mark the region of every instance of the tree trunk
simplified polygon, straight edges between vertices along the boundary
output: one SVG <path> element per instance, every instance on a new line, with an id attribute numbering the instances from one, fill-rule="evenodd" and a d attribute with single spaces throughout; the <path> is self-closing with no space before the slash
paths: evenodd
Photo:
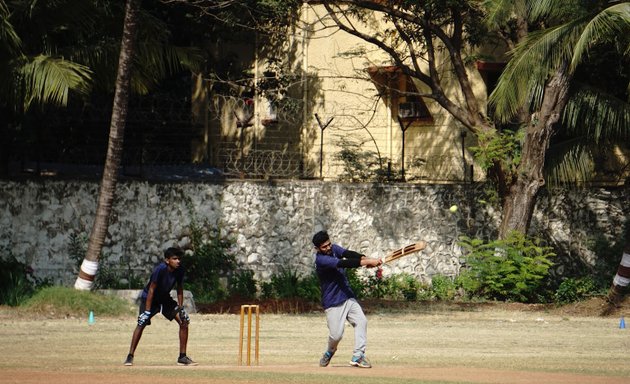
<path id="1" fill-rule="evenodd" d="M 627 289 L 628 285 L 630 285 L 630 240 L 626 240 L 626 244 L 622 253 L 622 257 L 613 280 L 612 284 L 606 297 L 609 304 L 613 307 L 618 307 L 620 304 Z M 606 308 L 604 313 L 607 314 L 606 311 L 609 311 L 613 308 Z"/>
<path id="2" fill-rule="evenodd" d="M 132 55 L 134 51 L 134 39 L 137 23 L 137 16 L 141 0 L 128 0 L 127 2 L 121 46 L 113 105 L 107 153 L 97 205 L 96 214 L 85 257 L 83 261 L 74 288 L 81 290 L 90 290 L 93 286 L 98 268 L 98 259 L 102 249 L 107 232 L 118 178 L 118 172 L 121 161 L 128 104 L 132 59 Z"/>
<path id="3" fill-rule="evenodd" d="M 558 122 L 568 99 L 569 84 L 571 78 L 567 71 L 566 63 L 554 73 L 545 86 L 543 101 L 539 110 L 532 115 L 526 130 L 520 164 L 514 176 L 515 180 L 509 189 L 503 205 L 503 216 L 499 232 L 499 238 L 504 238 L 512 231 L 517 231 L 526 234 L 529 228 L 538 193 L 545 183 L 543 172 L 545 161 L 545 155 L 555 126 Z"/>

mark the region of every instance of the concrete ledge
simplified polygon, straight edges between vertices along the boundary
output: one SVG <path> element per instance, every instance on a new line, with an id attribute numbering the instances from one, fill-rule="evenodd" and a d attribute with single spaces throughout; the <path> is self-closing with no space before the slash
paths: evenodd
<path id="1" fill-rule="evenodd" d="M 140 302 L 140 298 L 142 290 L 122 290 L 105 289 L 101 290 L 96 291 L 105 295 L 115 296 L 129 302 L 129 303 L 137 306 Z M 192 292 L 184 289 L 184 306 L 185 310 L 189 313 L 197 313 L 196 307 L 193 296 Z M 177 301 L 177 293 L 175 289 L 170 292 L 172 298 Z"/>

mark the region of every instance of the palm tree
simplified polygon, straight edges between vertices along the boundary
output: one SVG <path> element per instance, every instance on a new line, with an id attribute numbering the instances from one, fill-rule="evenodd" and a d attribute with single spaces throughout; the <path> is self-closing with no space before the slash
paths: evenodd
<path id="1" fill-rule="evenodd" d="M 125 31 L 124 44 L 130 43 L 132 36 L 139 37 L 140 44 L 120 49 L 119 15 L 123 12 L 119 1 L 62 0 L 51 2 L 32 0 L 8 1 L 0 0 L 0 137 L 3 145 L 9 145 L 12 130 L 20 126 L 26 113 L 36 107 L 52 106 L 65 107 L 72 96 L 87 97 L 95 90 L 109 92 L 116 85 L 107 156 L 94 226 L 76 286 L 90 289 L 96 271 L 95 264 L 101 251 L 115 190 L 122 149 L 128 93 L 129 89 L 144 95 L 167 75 L 196 67 L 202 59 L 198 49 L 171 46 L 169 30 L 165 22 L 140 9 L 140 0 L 130 1 L 125 12 L 125 20 L 134 31 Z M 120 55 L 118 62 L 118 74 L 114 82 L 113 75 L 116 71 L 115 55 Z M 0 150 L 4 154 L 10 151 Z"/>
<path id="2" fill-rule="evenodd" d="M 91 290 L 98 268 L 98 258 L 101 252 L 107 231 L 118 178 L 118 169 L 120 165 L 128 104 L 134 46 L 137 28 L 140 0 L 128 0 L 125 13 L 124 25 L 116 83 L 106 160 L 98 200 L 95 219 L 89 241 L 86 255 L 82 263 L 75 285 L 75 289 L 86 290 Z"/>
<path id="3" fill-rule="evenodd" d="M 621 99 L 604 89 L 580 84 L 574 77 L 577 69 L 589 59 L 589 52 L 599 45 L 611 47 L 621 55 L 628 55 L 630 51 L 628 36 L 630 29 L 630 3 L 616 1 L 600 2 L 531 1 L 527 10 L 530 22 L 546 20 L 546 27 L 527 36 L 514 50 L 510 61 L 490 100 L 496 105 L 497 118 L 504 123 L 525 109 L 531 112 L 530 118 L 525 121 L 526 131 L 519 179 L 514 183 L 505 207 L 512 210 L 502 224 L 503 233 L 508 229 L 526 230 L 535 201 L 535 195 L 545 182 L 544 171 L 546 151 L 550 144 L 550 137 L 561 127 L 571 140 L 561 143 L 562 150 L 553 152 L 557 156 L 547 156 L 553 160 L 546 179 L 559 180 L 586 180 L 592 164 L 589 154 L 594 145 L 601 142 L 602 138 L 626 141 L 630 135 L 630 97 L 628 84 L 624 87 L 626 91 L 625 100 Z M 618 304 L 630 277 L 627 265 L 630 260 L 630 238 L 626 238 L 626 243 L 619 266 L 608 293 L 607 299 L 612 306 L 604 309 L 604 314 Z M 501 1 L 494 1 L 494 15 L 506 14 Z M 529 169 L 525 168 L 526 163 L 533 165 Z"/>
<path id="4" fill-rule="evenodd" d="M 115 81 L 118 56 L 120 52 L 120 39 L 123 10 L 121 2 L 113 0 L 64 0 L 45 2 L 34 0 L 0 0 L 0 130 L 1 146 L 9 145 L 12 136 L 18 128 L 24 129 L 23 118 L 31 111 L 49 106 L 64 108 L 71 99 L 86 99 L 95 92 L 113 93 Z M 196 68 L 201 60 L 200 50 L 194 48 L 174 46 L 167 23 L 146 11 L 140 10 L 138 18 L 142 26 L 139 30 L 139 43 L 133 66 L 139 70 L 132 71 L 131 88 L 135 94 L 147 94 L 162 78 L 185 69 Z M 0 159 L 0 173 L 6 172 L 7 159 Z M 3 156 L 12 151 L 0 150 Z"/>
<path id="5" fill-rule="evenodd" d="M 164 56 L 156 56 L 155 52 L 160 46 L 151 46 L 152 40 L 150 36 L 143 36 L 143 45 L 137 48 L 137 41 L 139 33 L 138 25 L 140 21 L 140 0 L 128 0 L 125 12 L 124 24 L 117 75 L 115 83 L 115 90 L 106 159 L 98 199 L 95 218 L 89 240 L 87 251 L 74 286 L 80 290 L 91 290 L 98 268 L 98 261 L 108 229 L 118 178 L 118 172 L 121 162 L 130 88 L 134 79 L 133 72 L 134 58 L 140 56 L 140 62 L 149 63 L 145 68 L 145 77 L 138 76 L 134 78 L 139 80 L 135 85 L 147 84 L 145 92 L 155 78 L 162 78 L 175 68 L 181 68 L 182 61 L 192 68 L 196 63 L 194 50 L 166 51 Z M 144 30 L 143 34 L 160 35 L 161 31 Z M 186 56 L 187 52 L 194 55 Z M 165 56 L 166 60 L 160 60 Z"/>
<path id="6" fill-rule="evenodd" d="M 93 9 L 88 1 L 69 1 L 67 5 L 74 12 L 45 12 L 54 7 L 43 9 L 34 6 L 33 1 L 8 2 L 0 0 L 0 155 L 0 175 L 5 173 L 10 151 L 7 149 L 11 142 L 11 131 L 19 122 L 21 116 L 33 107 L 43 105 L 66 106 L 71 92 L 81 96 L 87 96 L 91 90 L 93 73 L 88 66 L 70 59 L 57 51 L 55 41 L 45 29 L 53 25 L 76 25 L 76 18 L 88 23 L 92 21 Z M 49 18 L 46 22 L 41 18 Z"/>
<path id="7" fill-rule="evenodd" d="M 420 96 L 433 99 L 473 134 L 477 137 L 481 154 L 487 156 L 483 162 L 491 172 L 503 201 L 503 215 L 499 233 L 501 239 L 514 230 L 527 234 L 538 192 L 545 184 L 545 161 L 552 136 L 563 123 L 567 104 L 572 107 L 578 99 L 570 97 L 574 94 L 574 71 L 587 58 L 590 47 L 608 37 L 628 34 L 628 3 L 601 1 L 592 2 L 551 0 L 486 0 L 481 8 L 477 1 L 429 2 L 390 2 L 362 0 L 341 2 L 323 1 L 329 17 L 338 28 L 381 49 L 404 74 L 426 84 L 431 90 Z M 491 99 L 493 109 L 486 113 L 481 101 L 475 94 L 468 76 L 466 64 L 470 56 L 469 49 L 484 43 L 483 38 L 489 35 L 481 25 L 481 15 L 487 15 L 489 30 L 505 40 L 507 46 L 513 48 L 509 63 Z M 443 85 L 448 81 L 439 70 L 445 66 L 439 59 L 446 60 L 462 101 L 447 94 Z M 384 31 L 371 32 L 369 26 L 370 14 L 379 15 L 391 26 Z M 504 128 L 523 132 L 522 139 Z M 511 145 L 501 145 L 509 139 Z M 506 149 L 517 148 L 516 153 Z"/>
<path id="8" fill-rule="evenodd" d="M 531 219 L 538 191 L 545 185 L 545 160 L 552 136 L 562 127 L 575 126 L 586 121 L 604 128 L 610 132 L 625 133 L 630 121 L 626 105 L 616 103 L 617 108 L 611 108 L 605 93 L 577 86 L 574 75 L 579 65 L 587 60 L 589 49 L 613 37 L 627 35 L 630 30 L 630 4 L 619 2 L 570 2 L 555 0 L 527 1 L 520 10 L 525 12 L 524 18 L 531 28 L 538 27 L 542 28 L 526 35 L 511 53 L 511 57 L 490 100 L 494 107 L 494 116 L 498 123 L 505 124 L 515 120 L 525 132 L 520 163 L 512 175 L 508 193 L 504 202 L 500 236 L 504 236 L 515 229 L 526 234 Z M 590 104 L 591 119 L 575 119 L 576 111 Z M 493 15 L 507 14 L 496 9 L 509 3 L 502 1 L 493 1 Z M 621 54 L 627 54 L 628 46 L 622 48 Z"/>

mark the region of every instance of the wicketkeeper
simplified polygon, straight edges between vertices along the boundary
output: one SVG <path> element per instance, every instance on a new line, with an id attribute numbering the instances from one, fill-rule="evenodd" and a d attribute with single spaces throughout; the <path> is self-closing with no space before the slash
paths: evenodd
<path id="1" fill-rule="evenodd" d="M 146 326 L 151 325 L 151 318 L 159 312 L 170 321 L 175 320 L 179 325 L 180 354 L 176 364 L 186 366 L 198 365 L 186 355 L 188 335 L 188 328 L 190 319 L 183 306 L 183 291 L 184 269 L 181 265 L 181 258 L 184 254 L 181 249 L 172 247 L 167 249 L 164 253 L 164 260 L 154 268 L 149 281 L 142 293 L 137 324 L 132 337 L 129 353 L 123 365 L 133 366 L 134 353 Z M 170 292 L 176 285 L 177 302 L 171 297 Z"/>
<path id="2" fill-rule="evenodd" d="M 320 231 L 314 235 L 312 240 L 316 250 L 315 260 L 316 272 L 320 281 L 321 295 L 321 303 L 325 311 L 329 333 L 327 349 L 320 360 L 320 367 L 328 366 L 343 336 L 346 319 L 354 327 L 355 337 L 355 344 L 352 357 L 349 364 L 353 366 L 364 368 L 371 368 L 371 364 L 365 355 L 367 343 L 367 319 L 351 288 L 345 272 L 345 268 L 357 268 L 362 266 L 367 268 L 376 267 L 382 264 L 382 260 L 369 258 L 359 253 L 345 249 L 336 244 L 332 244 L 326 231 Z"/>

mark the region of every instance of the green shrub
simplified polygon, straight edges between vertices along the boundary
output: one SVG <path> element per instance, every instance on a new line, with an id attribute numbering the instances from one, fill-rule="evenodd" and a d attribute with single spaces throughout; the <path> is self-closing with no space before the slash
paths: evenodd
<path id="1" fill-rule="evenodd" d="M 254 272 L 250 270 L 242 270 L 238 271 L 232 276 L 230 286 L 230 296 L 237 296 L 246 299 L 254 299 L 257 294 L 257 285 L 256 281 L 254 277 Z"/>
<path id="2" fill-rule="evenodd" d="M 595 293 L 597 290 L 597 285 L 591 277 L 583 277 L 581 278 L 568 278 L 562 281 L 559 286 L 554 295 L 554 301 L 559 304 L 563 304 L 575 302 L 583 299 L 589 295 Z"/>
<path id="3" fill-rule="evenodd" d="M 284 268 L 272 276 L 270 282 L 266 282 L 261 285 L 262 297 L 268 299 L 302 298 L 311 301 L 318 301 L 320 298 L 320 293 L 319 282 L 315 273 L 308 276 L 303 277 L 290 268 Z"/>
<path id="4" fill-rule="evenodd" d="M 260 286 L 261 286 L 261 296 L 263 299 L 267 299 L 274 298 L 275 294 L 274 293 L 274 288 L 272 283 L 270 282 L 262 282 Z"/>
<path id="5" fill-rule="evenodd" d="M 417 301 L 419 297 L 419 293 L 426 288 L 415 276 L 407 273 L 401 273 L 392 275 L 383 280 L 386 288 L 383 297 L 394 300 Z"/>
<path id="6" fill-rule="evenodd" d="M 474 296 L 485 299 L 503 300 L 525 302 L 536 302 L 543 295 L 539 290 L 544 289 L 544 279 L 548 277 L 549 269 L 552 264 L 550 258 L 555 256 L 550 247 L 540 245 L 540 241 L 535 239 L 528 239 L 524 234 L 514 231 L 506 239 L 487 242 L 462 236 L 460 243 L 467 253 L 465 259 L 466 268 L 461 272 L 458 280 L 468 295 Z"/>
<path id="7" fill-rule="evenodd" d="M 193 220 L 189 226 L 191 239 L 191 250 L 184 255 L 182 263 L 186 271 L 186 289 L 190 290 L 197 301 L 202 302 L 213 302 L 224 299 L 228 296 L 227 288 L 221 284 L 221 278 L 230 274 L 236 267 L 235 257 L 230 251 L 233 244 L 231 240 L 221 237 L 219 229 L 211 226 L 206 223 L 199 225 Z"/>
<path id="8" fill-rule="evenodd" d="M 32 296 L 36 292 L 38 288 L 51 284 L 47 281 L 36 278 L 31 267 L 17 260 L 8 248 L 0 249 L 0 261 L 2 264 L 2 268 L 0 268 L 0 305 L 17 306 Z"/>
<path id="9" fill-rule="evenodd" d="M 370 273 L 366 276 L 360 277 L 357 273 L 357 269 L 348 269 L 347 274 L 351 287 L 358 298 L 401 300 L 410 301 L 425 300 L 431 298 L 430 289 L 411 274 L 405 273 L 396 274 L 384 277 L 381 270 L 377 269 L 374 273 Z"/>
<path id="10" fill-rule="evenodd" d="M 312 302 L 318 302 L 321 297 L 321 292 L 318 278 L 315 272 L 300 279 L 298 287 L 298 293 L 299 297 Z"/>
<path id="11" fill-rule="evenodd" d="M 293 298 L 298 297 L 298 284 L 300 278 L 296 271 L 295 271 L 290 268 L 281 268 L 278 274 L 274 274 L 271 278 L 271 282 L 273 289 L 273 293 L 275 298 Z"/>
<path id="12" fill-rule="evenodd" d="M 437 300 L 446 301 L 452 300 L 455 298 L 456 290 L 456 285 L 453 279 L 442 275 L 436 275 L 432 277 L 431 286 L 431 290 L 434 296 Z"/>
<path id="13" fill-rule="evenodd" d="M 391 290 L 391 288 L 386 278 L 383 277 L 381 269 L 377 269 L 374 273 L 370 273 L 365 277 L 361 281 L 361 292 L 363 297 L 375 299 L 386 298 Z"/>

